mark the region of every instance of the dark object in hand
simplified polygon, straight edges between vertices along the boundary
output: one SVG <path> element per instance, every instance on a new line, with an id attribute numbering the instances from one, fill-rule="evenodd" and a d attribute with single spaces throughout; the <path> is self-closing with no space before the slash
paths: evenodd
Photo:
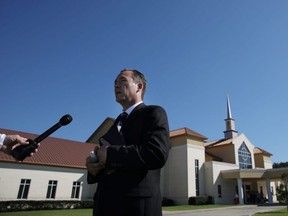
<path id="1" fill-rule="evenodd" d="M 19 161 L 22 161 L 28 156 L 37 148 L 38 148 L 38 143 L 39 143 L 50 135 L 62 126 L 64 126 L 70 123 L 73 119 L 69 114 L 65 115 L 60 119 L 58 123 L 57 123 L 46 131 L 33 140 L 30 139 L 26 140 L 30 143 L 26 145 L 21 145 L 12 150 L 12 156 Z"/>

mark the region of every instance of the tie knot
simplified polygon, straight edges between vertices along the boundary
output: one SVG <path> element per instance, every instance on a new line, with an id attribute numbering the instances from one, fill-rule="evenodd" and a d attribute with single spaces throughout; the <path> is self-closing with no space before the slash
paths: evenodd
<path id="1" fill-rule="evenodd" d="M 126 120 L 126 119 L 128 115 L 126 112 L 122 112 L 124 113 L 121 113 L 119 121 L 119 125 L 122 126 Z"/>
<path id="2" fill-rule="evenodd" d="M 124 113 L 121 113 L 121 118 L 126 119 L 128 115 L 126 112 L 122 112 Z"/>

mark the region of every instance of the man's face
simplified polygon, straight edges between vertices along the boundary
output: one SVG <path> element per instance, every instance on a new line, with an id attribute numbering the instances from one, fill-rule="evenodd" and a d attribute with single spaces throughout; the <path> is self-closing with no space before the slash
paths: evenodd
<path id="1" fill-rule="evenodd" d="M 139 98 L 139 91 L 138 84 L 135 83 L 133 79 L 133 72 L 131 71 L 124 71 L 119 74 L 115 80 L 114 86 L 114 90 L 116 101 L 121 104 L 124 109 L 126 109 L 136 103 Z"/>

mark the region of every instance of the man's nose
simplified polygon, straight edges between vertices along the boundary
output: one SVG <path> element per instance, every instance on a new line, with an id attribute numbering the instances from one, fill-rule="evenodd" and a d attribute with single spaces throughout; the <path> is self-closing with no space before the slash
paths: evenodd
<path id="1" fill-rule="evenodd" d="M 115 89 L 120 87 L 120 84 L 119 83 L 115 83 L 114 86 Z"/>

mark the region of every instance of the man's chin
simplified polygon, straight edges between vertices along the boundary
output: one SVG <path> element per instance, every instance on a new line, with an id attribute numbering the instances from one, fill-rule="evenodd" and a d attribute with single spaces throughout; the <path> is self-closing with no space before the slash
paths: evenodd
<path id="1" fill-rule="evenodd" d="M 117 95 L 115 99 L 116 101 L 117 102 L 121 104 L 121 102 L 125 101 L 124 100 L 124 98 L 122 97 L 117 97 Z"/>

